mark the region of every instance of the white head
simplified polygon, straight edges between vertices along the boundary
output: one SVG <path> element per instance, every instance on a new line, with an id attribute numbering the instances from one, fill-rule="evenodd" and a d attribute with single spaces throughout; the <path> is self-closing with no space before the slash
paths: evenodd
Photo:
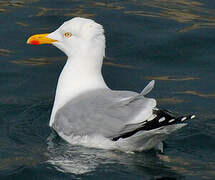
<path id="1" fill-rule="evenodd" d="M 55 101 L 51 116 L 50 125 L 51 126 L 54 120 L 55 114 L 59 108 L 60 108 L 69 101 L 74 98 L 80 94 L 89 90 L 103 88 L 107 88 L 102 76 L 101 71 L 102 64 L 103 58 L 105 54 L 105 40 L 103 27 L 99 24 L 92 20 L 83 18 L 76 17 L 62 24 L 58 29 L 53 32 L 49 34 L 40 34 L 32 36 L 28 39 L 27 43 L 36 45 L 43 44 L 52 44 L 64 52 L 68 57 L 68 59 L 59 78 L 56 92 Z"/>
<path id="2" fill-rule="evenodd" d="M 32 36 L 28 39 L 27 43 L 36 45 L 43 44 L 52 44 L 61 50 L 70 58 L 77 56 L 82 56 L 85 54 L 89 54 L 93 55 L 98 53 L 98 51 L 101 57 L 105 56 L 105 40 L 103 26 L 90 19 L 76 17 L 72 19 L 63 23 L 58 29 L 53 32 L 49 34 L 40 34 Z"/>

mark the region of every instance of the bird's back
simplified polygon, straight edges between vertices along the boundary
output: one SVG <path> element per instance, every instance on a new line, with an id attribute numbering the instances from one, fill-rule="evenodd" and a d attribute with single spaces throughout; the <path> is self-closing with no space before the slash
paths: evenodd
<path id="1" fill-rule="evenodd" d="M 112 91 L 108 89 L 99 89 L 97 90 L 91 91 L 80 95 L 72 100 L 57 111 L 56 115 L 54 120 L 53 127 L 58 133 L 62 133 L 67 136 L 70 136 L 71 134 L 80 135 L 86 135 L 99 134 L 105 137 L 111 137 L 116 135 L 128 124 L 132 124 L 133 121 L 140 122 L 144 120 L 144 116 L 138 116 L 142 114 L 146 116 L 147 113 L 152 113 L 152 108 L 156 105 L 153 99 L 146 98 L 142 97 L 135 100 L 132 98 L 138 96 L 138 94 L 134 92 L 128 91 Z"/>

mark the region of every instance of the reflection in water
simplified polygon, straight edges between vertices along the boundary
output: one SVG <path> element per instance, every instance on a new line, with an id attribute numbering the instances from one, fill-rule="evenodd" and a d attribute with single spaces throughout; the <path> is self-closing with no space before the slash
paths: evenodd
<path id="1" fill-rule="evenodd" d="M 179 32 L 185 32 L 197 29 L 202 28 L 214 28 L 215 26 L 215 22 L 210 22 L 208 23 L 196 23 L 191 26 L 186 27 L 186 28 L 180 30 Z"/>
<path id="2" fill-rule="evenodd" d="M 198 96 L 208 98 L 215 98 L 215 94 L 204 94 L 199 92 L 193 91 L 183 91 L 179 93 L 185 94 L 189 94 Z"/>
<path id="3" fill-rule="evenodd" d="M 39 2 L 41 0 L 10 0 L 9 2 L 13 4 L 20 3 L 20 4 L 24 4 L 28 3 L 28 4 L 36 2 Z"/>
<path id="4" fill-rule="evenodd" d="M 16 24 L 21 26 L 24 27 L 30 27 L 30 25 L 22 22 L 16 22 Z"/>
<path id="5" fill-rule="evenodd" d="M 7 56 L 13 53 L 14 52 L 8 49 L 0 49 L 0 56 Z"/>
<path id="6" fill-rule="evenodd" d="M 107 8 L 113 10 L 119 11 L 126 14 L 139 16 L 143 16 L 157 18 L 163 18 L 173 20 L 180 23 L 187 24 L 189 25 L 179 30 L 179 32 L 185 32 L 200 28 L 215 28 L 215 11 L 204 6 L 203 2 L 194 1 L 186 0 L 143 0 L 145 1 L 139 0 L 127 0 L 122 2 L 111 2 L 92 1 L 82 2 L 78 7 L 64 8 L 37 7 L 40 11 L 34 16 L 60 16 L 58 15 L 69 17 L 79 16 L 82 17 L 92 18 L 96 16 L 96 13 L 87 12 L 93 7 L 102 8 Z M 11 1 L 0 0 L 0 12 L 14 11 L 9 7 L 28 7 L 25 5 L 40 1 L 38 0 L 15 0 L 17 1 L 9 0 Z M 129 5 L 133 5 L 131 9 Z"/>
<path id="7" fill-rule="evenodd" d="M 88 18 L 92 18 L 96 15 L 93 13 L 89 13 L 85 12 L 85 10 L 81 8 L 76 9 L 72 9 L 68 8 L 69 9 L 63 8 L 64 9 L 56 8 L 51 8 L 39 7 L 40 11 L 35 15 L 38 16 L 51 16 L 55 15 L 58 16 L 60 15 L 70 17 L 75 17 L 75 16 Z"/>
<path id="8" fill-rule="evenodd" d="M 65 14 L 65 16 L 70 17 L 72 18 L 78 16 L 76 17 L 81 17 L 92 18 L 96 16 L 96 14 L 92 13 L 88 13 L 84 12 L 84 9 L 78 9 L 73 12 L 69 12 Z"/>
<path id="9" fill-rule="evenodd" d="M 17 64 L 33 66 L 46 65 L 54 63 L 58 61 L 64 61 L 67 59 L 64 57 L 44 57 L 40 58 L 30 58 L 22 60 L 15 60 L 10 62 Z M 104 65 L 117 67 L 120 68 L 133 69 L 137 69 L 137 68 L 131 65 L 126 65 L 113 62 L 111 62 L 112 58 L 108 58 L 110 57 L 106 58 L 105 57 Z M 1 54 L 1 50 L 0 48 L 0 52 Z"/>
<path id="10" fill-rule="evenodd" d="M 175 104 L 184 102 L 185 101 L 181 99 L 171 98 L 161 98 L 157 99 L 158 104 Z"/>
<path id="11" fill-rule="evenodd" d="M 28 4 L 40 1 L 38 0 L 0 0 L 0 12 L 9 12 L 12 10 L 8 8 L 14 7 L 17 8 L 21 8 L 25 7 L 25 4 Z"/>
<path id="12" fill-rule="evenodd" d="M 13 63 L 25 65 L 36 66 L 42 65 L 46 65 L 51 64 L 57 61 L 60 61 L 66 59 L 63 57 L 44 57 L 42 58 L 31 58 L 23 60 L 16 60 L 12 61 Z"/>
<path id="13" fill-rule="evenodd" d="M 163 161 L 167 163 L 165 164 L 173 170 L 181 174 L 192 176 L 197 176 L 206 179 L 214 179 L 215 171 L 215 167 L 214 169 L 215 163 L 215 162 L 207 163 L 209 162 L 202 162 L 197 160 L 182 158 L 173 157 L 164 155 L 161 155 L 159 156 L 162 161 Z"/>
<path id="14" fill-rule="evenodd" d="M 0 8 L 3 9 L 3 12 L 8 10 L 5 9 L 8 7 L 23 7 L 23 2 L 22 1 L 18 1 L 6 0 L 0 0 Z"/>
<path id="15" fill-rule="evenodd" d="M 21 168 L 23 168 L 27 166 L 36 166 L 48 159 L 46 158 L 45 154 L 43 156 L 44 152 L 39 152 L 42 150 L 38 149 L 41 147 L 34 147 L 34 155 L 28 155 L 27 153 L 24 155 L 25 154 L 19 155 L 18 154 L 14 157 L 6 158 L 2 158 L 0 162 L 0 174 L 5 171 L 6 172 L 12 174 L 16 172 Z"/>
<path id="16" fill-rule="evenodd" d="M 39 11 L 33 16 L 60 16 L 58 15 L 69 17 L 79 16 L 82 17 L 92 18 L 96 16 L 96 13 L 87 12 L 93 7 L 102 8 L 107 8 L 111 10 L 115 10 L 126 14 L 138 16 L 143 16 L 157 18 L 163 18 L 173 20 L 180 23 L 187 24 L 184 28 L 180 29 L 179 32 L 185 32 L 200 28 L 215 28 L 215 11 L 204 6 L 204 3 L 196 1 L 184 0 L 143 0 L 145 1 L 137 0 L 127 0 L 124 2 L 112 2 L 90 1 L 84 2 L 77 7 L 65 8 L 36 7 Z M 40 0 L 22 0 L 12 1 L 14 0 L 6 1 L 0 0 L 0 12 L 14 11 L 9 7 L 28 7 L 25 5 L 37 2 Z M 131 9 L 129 5 L 133 5 Z"/>
<path id="17" fill-rule="evenodd" d="M 206 8 L 202 2 L 186 0 L 147 0 L 143 1 L 137 0 L 132 0 L 133 3 L 146 8 L 146 9 L 142 10 L 125 10 L 125 12 L 123 13 L 134 15 L 143 16 L 147 16 L 157 18 L 165 18 L 170 19 L 176 21 L 180 23 L 189 23 L 189 27 L 185 27 L 185 28 L 180 30 L 179 32 L 185 32 L 199 28 L 205 27 L 210 28 L 210 27 L 215 28 L 215 20 L 214 18 L 215 14 L 215 10 Z M 190 23 L 192 23 L 191 25 L 190 27 Z M 153 8 L 154 10 L 150 9 Z"/>
<path id="18" fill-rule="evenodd" d="M 64 172 L 75 174 L 85 174 L 97 170 L 97 168 L 103 168 L 103 167 L 112 171 L 113 165 L 118 164 L 118 169 L 119 173 L 122 172 L 129 167 L 134 168 L 133 171 L 140 171 L 142 174 L 147 175 L 171 177 L 177 177 L 177 179 L 181 176 L 174 172 L 169 168 L 163 166 L 159 160 L 159 158 L 154 151 L 147 152 L 143 153 L 125 153 L 118 151 L 113 151 L 101 149 L 85 148 L 87 147 L 77 146 L 71 145 L 66 143 L 62 140 L 53 132 L 48 139 L 48 152 L 47 154 L 49 158 L 47 162 L 53 165 L 58 170 Z"/>
<path id="19" fill-rule="evenodd" d="M 49 30 L 49 27 L 33 27 L 32 25 L 22 22 L 16 22 L 17 25 L 30 29 L 29 28 L 32 30 Z"/>
<path id="20" fill-rule="evenodd" d="M 118 5 L 120 3 L 114 2 L 116 3 L 103 2 L 93 1 L 91 2 L 93 6 L 103 7 L 117 10 L 121 10 L 125 8 L 125 7 L 122 6 L 122 4 Z"/>
<path id="21" fill-rule="evenodd" d="M 46 162 L 51 164 L 58 170 L 62 172 L 70 173 L 75 174 L 84 174 L 95 171 L 98 171 L 98 168 L 105 168 L 111 171 L 113 166 L 117 164 L 119 165 L 117 171 L 123 171 L 129 167 L 134 172 L 140 172 L 144 175 L 149 175 L 155 178 L 164 178 L 183 179 L 182 175 L 198 176 L 203 177 L 206 172 L 205 177 L 211 179 L 214 175 L 214 163 L 201 162 L 201 161 L 175 157 L 170 156 L 166 155 L 157 154 L 155 151 L 151 151 L 139 153 L 125 153 L 118 151 L 114 151 L 99 149 L 88 148 L 80 146 L 76 146 L 65 143 L 63 140 L 61 140 L 53 131 L 48 138 L 48 150 L 47 155 L 49 160 Z M 201 171 L 196 171 L 196 169 L 201 169 Z M 203 169 L 204 166 L 207 169 Z"/>
<path id="22" fill-rule="evenodd" d="M 145 77 L 145 79 L 154 80 L 152 79 L 156 80 L 169 81 L 184 81 L 197 80 L 201 78 L 193 77 L 177 77 L 163 76 L 147 76 L 149 77 Z"/>
<path id="23" fill-rule="evenodd" d="M 57 170 L 69 173 L 78 174 L 82 174 L 93 171 L 97 168 L 99 164 L 105 161 L 105 155 L 107 157 L 106 158 L 111 157 L 112 152 L 87 148 L 85 148 L 77 146 L 73 146 L 64 142 L 63 140 L 57 138 L 60 138 L 55 135 L 55 133 L 51 133 L 51 134 L 48 139 L 48 152 L 47 154 L 49 158 L 48 163 L 50 163 L 54 165 Z"/>
<path id="24" fill-rule="evenodd" d="M 104 65 L 117 67 L 121 68 L 132 69 L 137 69 L 137 68 L 131 65 L 117 64 L 119 63 L 109 62 L 105 61 L 104 64 Z"/>

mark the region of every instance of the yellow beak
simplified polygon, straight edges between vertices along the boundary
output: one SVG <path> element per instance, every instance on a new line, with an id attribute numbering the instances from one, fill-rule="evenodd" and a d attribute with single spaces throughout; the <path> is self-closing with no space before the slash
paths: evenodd
<path id="1" fill-rule="evenodd" d="M 27 44 L 37 45 L 44 44 L 52 44 L 53 42 L 57 42 L 57 40 L 46 37 L 50 34 L 46 33 L 48 34 L 39 34 L 31 36 L 27 41 Z"/>

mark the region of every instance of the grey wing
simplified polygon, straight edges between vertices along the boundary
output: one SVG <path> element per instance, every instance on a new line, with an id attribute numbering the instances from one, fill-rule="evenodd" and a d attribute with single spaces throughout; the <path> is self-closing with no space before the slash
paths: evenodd
<path id="1" fill-rule="evenodd" d="M 191 115 L 175 117 L 175 115 L 169 112 L 164 110 L 160 110 L 156 108 L 156 101 L 153 99 L 143 97 L 152 89 L 154 85 L 154 81 L 151 81 L 144 89 L 140 94 L 134 92 L 128 91 L 112 91 L 108 89 L 103 89 L 91 91 L 81 95 L 77 97 L 65 105 L 59 110 L 57 112 L 55 116 L 54 122 L 52 126 L 59 134 L 63 134 L 64 136 L 77 135 L 88 135 L 99 134 L 105 137 L 107 137 L 115 141 L 121 138 L 126 138 L 131 136 L 135 134 L 140 131 L 147 131 L 159 128 L 165 126 L 173 125 L 195 117 L 194 115 Z"/>
<path id="2" fill-rule="evenodd" d="M 135 129 L 137 125 L 127 126 L 127 124 L 131 124 L 138 123 L 143 121 L 152 115 L 152 110 L 156 103 L 154 99 L 145 98 L 134 92 L 126 91 L 112 91 L 108 89 L 100 89 L 83 94 L 76 98 L 71 101 L 61 108 L 56 114 L 55 119 L 53 124 L 53 128 L 59 133 L 63 133 L 64 135 L 69 136 L 72 134 L 79 135 L 83 135 L 100 134 L 106 137 L 114 137 L 118 135 L 123 132 L 126 132 Z"/>

